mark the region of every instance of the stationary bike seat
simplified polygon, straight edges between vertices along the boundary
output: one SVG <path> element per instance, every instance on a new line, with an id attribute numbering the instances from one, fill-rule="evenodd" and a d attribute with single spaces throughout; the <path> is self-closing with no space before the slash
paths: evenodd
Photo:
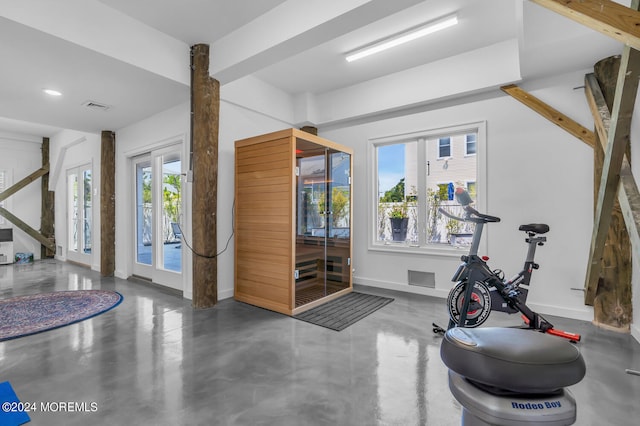
<path id="1" fill-rule="evenodd" d="M 519 230 L 522 231 L 529 232 L 533 232 L 537 234 L 542 234 L 547 233 L 550 229 L 548 225 L 546 224 L 525 224 L 519 226 Z"/>
<path id="2" fill-rule="evenodd" d="M 584 361 L 578 349 L 571 343 L 562 339 L 531 330 L 493 327 L 479 328 L 467 328 L 455 327 L 446 332 L 441 345 L 441 358 L 447 367 L 470 381 L 487 387 L 514 393 L 535 394 L 550 393 L 579 382 L 584 377 L 586 370 Z"/>

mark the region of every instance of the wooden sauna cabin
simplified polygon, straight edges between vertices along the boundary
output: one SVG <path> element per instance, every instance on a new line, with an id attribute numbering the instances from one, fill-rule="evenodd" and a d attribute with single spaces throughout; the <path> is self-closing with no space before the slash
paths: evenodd
<path id="1" fill-rule="evenodd" d="M 235 142 L 235 299 L 250 304 L 289 315 L 294 315 L 352 291 L 352 246 L 351 242 L 352 204 L 351 177 L 353 151 L 349 148 L 300 130 L 288 129 Z"/>

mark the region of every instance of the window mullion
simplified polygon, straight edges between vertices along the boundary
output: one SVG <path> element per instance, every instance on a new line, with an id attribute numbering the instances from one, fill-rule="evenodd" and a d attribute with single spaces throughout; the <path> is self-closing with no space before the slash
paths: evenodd
<path id="1" fill-rule="evenodd" d="M 423 246 L 427 244 L 426 235 L 427 199 L 427 175 L 428 171 L 427 162 L 427 140 L 422 137 L 418 139 L 417 148 L 418 177 L 417 204 L 418 240 L 418 245 Z"/>

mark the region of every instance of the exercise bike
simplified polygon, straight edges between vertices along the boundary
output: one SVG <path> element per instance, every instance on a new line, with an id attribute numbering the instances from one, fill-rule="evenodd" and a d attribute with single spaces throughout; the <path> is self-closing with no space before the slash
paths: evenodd
<path id="1" fill-rule="evenodd" d="M 461 257 L 462 262 L 453 276 L 452 281 L 457 283 L 448 294 L 447 305 L 450 319 L 447 329 L 458 327 L 474 328 L 479 326 L 487 320 L 492 310 L 514 313 L 520 312 L 526 328 L 565 338 L 575 343 L 581 340 L 581 335 L 555 329 L 552 324 L 539 314 L 531 310 L 526 304 L 528 289 L 521 286 L 529 286 L 533 270 L 540 268 L 534 259 L 537 246 L 543 246 L 547 238 L 542 235 L 549 231 L 549 226 L 545 224 L 525 224 L 518 228 L 528 236 L 524 239 L 529 246 L 523 269 L 510 279 L 505 280 L 502 270 L 491 270 L 487 264 L 489 257 L 477 255 L 484 224 L 500 222 L 500 218 L 480 213 L 471 206 L 472 200 L 467 191 L 458 187 L 455 191 L 455 196 L 465 212 L 464 217 L 456 217 L 440 207 L 439 212 L 453 220 L 475 223 L 475 228 L 469 252 Z M 444 334 L 446 330 L 433 322 L 433 332 Z"/>

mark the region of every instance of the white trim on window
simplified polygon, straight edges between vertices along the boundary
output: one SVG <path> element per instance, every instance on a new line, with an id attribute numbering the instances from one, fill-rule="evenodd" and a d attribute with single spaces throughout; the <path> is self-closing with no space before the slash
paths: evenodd
<path id="1" fill-rule="evenodd" d="M 368 240 L 368 250 L 374 251 L 395 252 L 451 257 L 458 257 L 462 252 L 466 252 L 466 248 L 456 248 L 452 246 L 429 244 L 424 244 L 417 246 L 406 244 L 384 244 L 377 241 L 377 219 L 378 199 L 376 195 L 378 178 L 378 168 L 377 147 L 385 145 L 417 141 L 422 142 L 442 137 L 469 132 L 477 133 L 475 154 L 477 163 L 476 176 L 476 190 L 477 194 L 476 207 L 479 211 L 484 212 L 487 204 L 486 175 L 486 122 L 483 121 L 445 127 L 369 139 L 367 147 L 367 190 L 368 210 L 367 214 Z M 426 151 L 426 143 L 418 143 L 418 158 L 427 158 Z M 418 184 L 426 188 L 426 174 L 418 172 Z M 422 211 L 426 211 L 426 202 L 425 197 L 418 197 L 418 208 Z M 485 231 L 485 236 L 481 242 L 481 250 L 486 251 L 488 236 L 491 231 Z M 420 229 L 420 234 L 424 233 L 425 229 Z M 465 152 L 466 150 L 466 136 L 465 138 Z"/>

